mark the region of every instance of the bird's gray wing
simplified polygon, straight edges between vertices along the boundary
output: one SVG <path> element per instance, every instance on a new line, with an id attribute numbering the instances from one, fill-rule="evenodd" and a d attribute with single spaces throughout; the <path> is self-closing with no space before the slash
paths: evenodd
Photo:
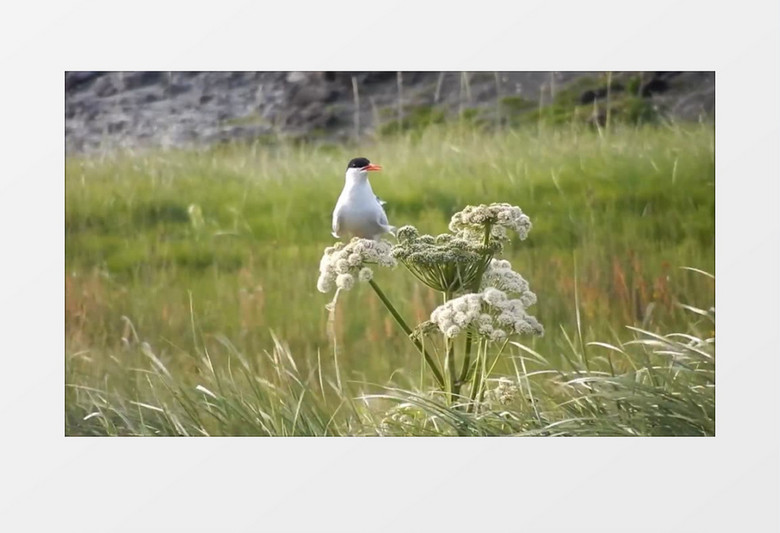
<path id="1" fill-rule="evenodd" d="M 395 235 L 396 227 L 389 224 L 388 218 L 384 210 L 380 205 L 378 216 L 378 222 L 379 226 L 383 228 L 387 232 L 391 233 Z"/>
<path id="2" fill-rule="evenodd" d="M 387 226 L 389 225 L 387 216 L 383 208 L 380 207 L 378 214 L 378 221 L 381 226 Z"/>
<path id="3" fill-rule="evenodd" d="M 340 238 L 339 233 L 342 221 L 341 210 L 339 205 L 334 210 L 333 214 L 332 223 L 332 235 L 336 238 Z"/>

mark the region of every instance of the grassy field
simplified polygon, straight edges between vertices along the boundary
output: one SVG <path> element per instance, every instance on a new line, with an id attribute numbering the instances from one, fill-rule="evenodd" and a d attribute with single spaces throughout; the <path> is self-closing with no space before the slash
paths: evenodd
<path id="1" fill-rule="evenodd" d="M 714 273 L 714 129 L 711 125 L 615 127 L 606 133 L 574 128 L 485 132 L 445 126 L 388 137 L 363 146 L 231 145 L 208 150 L 68 158 L 66 162 L 66 434 L 283 435 L 714 434 Z M 493 371 L 491 384 L 515 391 L 507 401 L 477 413 L 465 413 L 442 404 L 422 368 L 422 359 L 367 285 L 340 295 L 335 318 L 335 343 L 329 338 L 326 305 L 332 297 L 316 291 L 319 259 L 330 244 L 330 214 L 342 187 L 346 161 L 364 155 L 385 168 L 371 175 L 373 189 L 384 201 L 392 225 L 414 224 L 422 233 L 445 232 L 451 215 L 469 204 L 504 202 L 519 206 L 534 223 L 527 239 L 507 247 L 503 255 L 529 282 L 539 301 L 531 310 L 547 330 L 543 337 L 514 339 Z M 411 324 L 426 320 L 440 300 L 400 267 L 376 272 L 376 279 Z"/>

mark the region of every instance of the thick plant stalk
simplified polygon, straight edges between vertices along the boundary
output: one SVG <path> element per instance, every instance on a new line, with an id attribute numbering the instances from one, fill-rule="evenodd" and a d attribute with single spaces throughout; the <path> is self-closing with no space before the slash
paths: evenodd
<path id="1" fill-rule="evenodd" d="M 455 360 L 454 339 L 446 339 L 445 341 L 447 346 L 446 353 L 446 364 L 449 375 L 448 392 L 450 401 L 453 401 L 455 393 L 457 394 L 456 390 L 457 371 L 456 373 Z"/>
<path id="2" fill-rule="evenodd" d="M 455 392 L 459 394 L 460 386 L 467 379 L 469 371 L 473 338 L 473 334 L 472 331 L 468 331 L 466 337 L 466 342 L 462 369 Z M 487 260 L 480 265 L 478 272 L 471 290 L 474 291 L 478 291 L 481 284 L 482 277 L 487 266 Z M 488 223 L 485 227 L 485 232 L 483 240 L 483 244 L 486 246 L 489 244 L 492 224 Z"/>
<path id="3" fill-rule="evenodd" d="M 457 394 L 456 387 L 457 389 L 457 374 L 455 362 L 455 343 L 454 339 L 448 339 L 445 335 L 446 354 L 446 358 L 445 360 L 447 369 L 449 374 L 448 393 L 450 401 L 453 401 L 455 393 Z M 453 295 L 449 292 L 444 292 L 444 303 L 450 300 Z"/>
<path id="4" fill-rule="evenodd" d="M 402 329 L 414 344 L 419 351 L 423 355 L 435 378 L 440 387 L 444 390 L 445 386 L 444 378 L 433 359 L 419 340 L 411 337 L 412 331 L 383 292 L 372 278 L 369 283 L 385 306 Z"/>
<path id="5" fill-rule="evenodd" d="M 470 400 L 468 408 L 468 412 L 472 412 L 476 411 L 476 406 L 477 398 L 481 397 L 482 381 L 484 377 L 486 351 L 487 349 L 487 340 L 478 342 L 477 357 L 475 363 L 475 368 L 472 377 L 471 383 Z"/>
<path id="6" fill-rule="evenodd" d="M 466 335 L 464 359 L 460 376 L 458 380 L 456 389 L 456 393 L 459 393 L 461 385 L 467 380 L 471 361 L 471 353 L 473 341 L 473 333 L 469 330 Z"/>
<path id="7" fill-rule="evenodd" d="M 482 277 L 487 267 L 489 261 L 483 261 L 478 270 L 474 283 L 472 290 L 477 291 L 481 282 Z M 486 246 L 489 244 L 492 227 L 492 223 L 487 223 L 485 227 L 485 232 L 483 241 L 483 245 Z"/>

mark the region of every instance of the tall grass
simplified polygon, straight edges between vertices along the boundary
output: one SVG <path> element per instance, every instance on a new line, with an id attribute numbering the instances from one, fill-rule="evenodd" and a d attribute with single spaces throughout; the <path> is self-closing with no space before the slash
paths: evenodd
<path id="1" fill-rule="evenodd" d="M 460 127 L 429 128 L 362 146 L 224 146 L 205 151 L 124 154 L 101 158 L 70 158 L 66 163 L 66 416 L 68 434 L 208 434 L 319 435 L 420 433 L 489 434 L 506 433 L 711 434 L 707 360 L 695 359 L 696 349 L 710 354 L 714 327 L 684 305 L 710 308 L 715 297 L 713 280 L 680 267 L 714 272 L 714 168 L 712 126 L 623 128 L 613 123 L 609 137 L 574 129 L 544 131 L 542 136 L 523 131 L 484 132 Z M 353 290 L 341 297 L 335 317 L 337 358 L 327 332 L 326 298 L 315 290 L 317 266 L 323 248 L 331 243 L 328 218 L 342 185 L 345 162 L 357 155 L 365 155 L 386 169 L 371 180 L 394 225 L 413 224 L 426 233 L 443 232 L 451 214 L 465 205 L 503 201 L 520 206 L 535 223 L 527 241 L 507 249 L 504 255 L 528 279 L 539 298 L 535 313 L 549 333 L 513 351 L 494 371 L 530 388 L 536 401 L 507 409 L 517 422 L 493 409 L 471 415 L 470 422 L 444 422 L 431 414 L 438 401 L 419 380 L 422 361 L 369 290 Z M 395 303 L 412 321 L 422 321 L 439 302 L 400 271 L 376 273 L 384 290 L 408 297 Z M 419 397 L 414 417 L 426 423 L 395 430 L 392 409 Z M 693 335 L 695 351 L 676 344 L 661 350 L 681 352 L 672 361 L 651 344 L 676 342 L 670 331 Z M 676 414 L 677 418 L 651 421 L 652 404 Z M 671 404 L 652 403 L 652 394 L 666 390 Z M 416 392 L 393 401 L 385 388 Z M 705 413 L 674 411 L 700 404 Z M 630 431 L 619 428 L 630 412 Z M 606 412 L 592 410 L 609 400 Z"/>
<path id="2" fill-rule="evenodd" d="M 113 357 L 102 383 L 82 384 L 84 367 L 93 362 L 83 354 L 73 354 L 67 363 L 66 422 L 69 434 L 98 435 L 184 435 L 338 436 L 361 435 L 403 436 L 590 435 L 631 436 L 715 435 L 714 338 L 701 339 L 690 334 L 657 334 L 631 327 L 636 338 L 617 345 L 590 341 L 586 347 L 571 342 L 567 368 L 556 368 L 549 359 L 522 344 L 513 342 L 513 375 L 492 380 L 495 384 L 478 410 L 466 411 L 451 405 L 443 392 L 355 382 L 342 386 L 338 367 L 322 366 L 304 376 L 287 347 L 276 338 L 271 350 L 249 357 L 235 348 L 228 339 L 220 338 L 221 350 L 215 354 L 205 350 L 187 355 L 191 363 L 170 370 L 147 342 L 131 342 L 118 357 Z"/>

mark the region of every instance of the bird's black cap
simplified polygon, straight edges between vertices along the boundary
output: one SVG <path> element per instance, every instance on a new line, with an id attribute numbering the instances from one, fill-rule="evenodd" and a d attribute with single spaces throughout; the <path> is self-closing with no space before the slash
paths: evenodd
<path id="1" fill-rule="evenodd" d="M 367 166 L 371 163 L 367 158 L 363 157 L 354 158 L 350 160 L 347 166 L 347 169 L 352 168 L 362 168 Z"/>

